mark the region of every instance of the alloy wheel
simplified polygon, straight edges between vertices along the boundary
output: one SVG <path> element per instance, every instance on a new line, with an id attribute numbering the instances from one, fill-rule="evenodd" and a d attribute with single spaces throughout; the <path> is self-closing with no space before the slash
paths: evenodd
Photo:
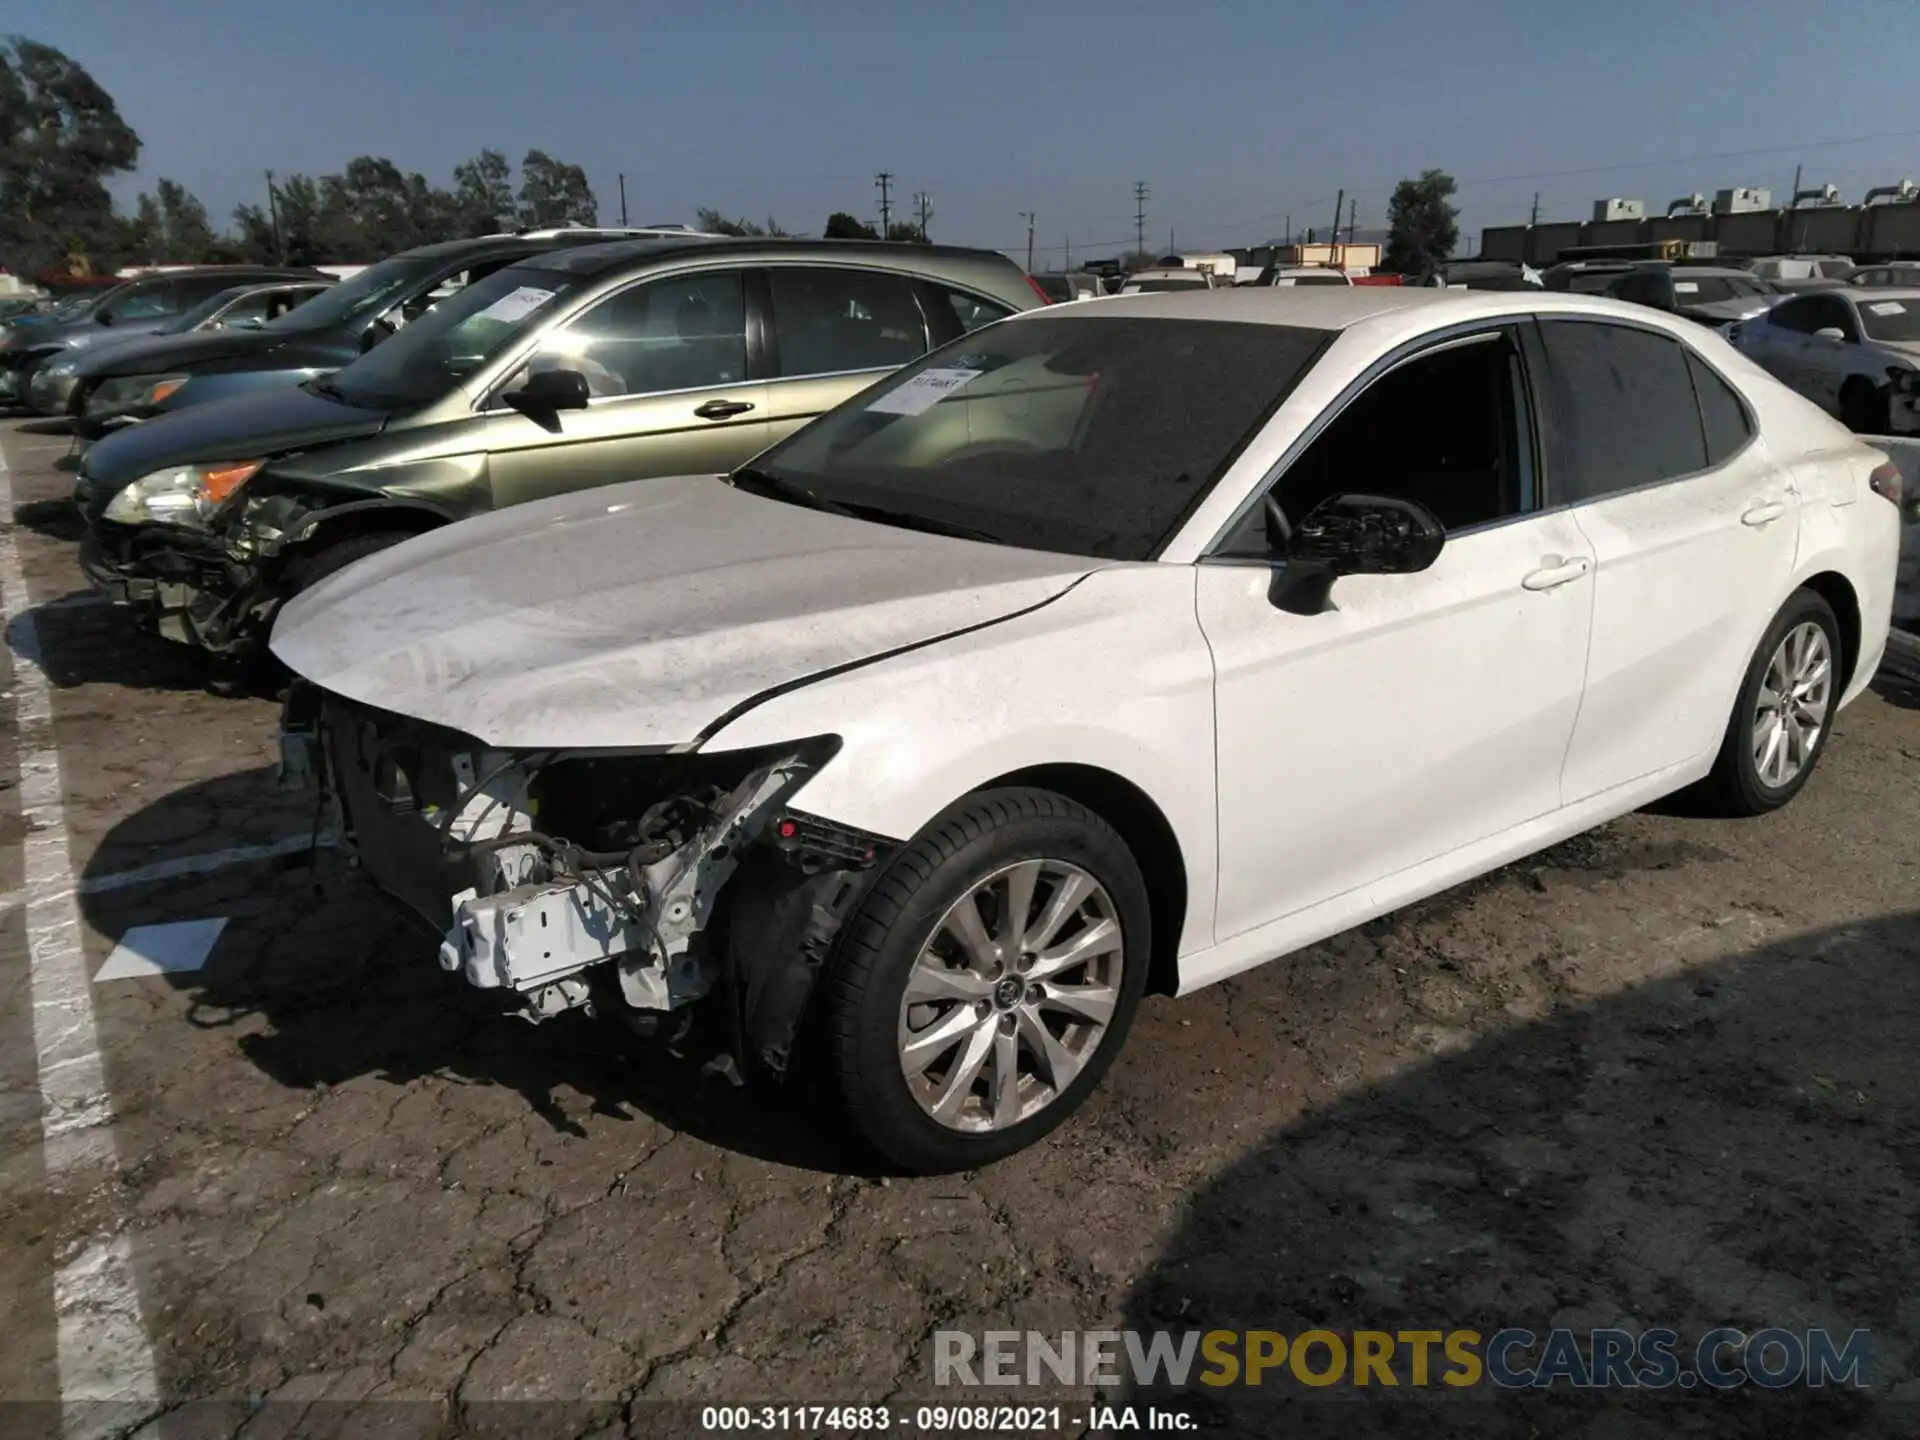
<path id="1" fill-rule="evenodd" d="M 1108 1034 L 1120 998 L 1126 951 L 1118 914 L 1110 893 L 1084 869 L 1059 859 L 1028 859 L 1003 867 L 977 882 L 948 909 L 917 952 L 902 998 L 896 1036 L 901 1071 L 920 1109 L 944 1126 L 968 1132 L 1001 1131 L 1030 1118 L 1060 1098 L 1096 1053 Z"/>
<path id="2" fill-rule="evenodd" d="M 1791 628 L 1781 640 L 1770 659 L 1757 696 L 1752 731 L 1752 751 L 1756 774 L 1763 785 L 1777 790 L 1791 783 L 1809 763 L 1821 737 L 1830 706 L 1833 669 L 1831 647 L 1823 627 L 1808 620 Z"/>

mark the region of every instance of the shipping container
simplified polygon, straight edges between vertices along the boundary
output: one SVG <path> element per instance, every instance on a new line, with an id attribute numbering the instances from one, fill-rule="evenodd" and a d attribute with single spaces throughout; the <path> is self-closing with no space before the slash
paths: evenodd
<path id="1" fill-rule="evenodd" d="M 1647 240 L 1659 240 L 1706 241 L 1711 234 L 1712 216 L 1698 214 L 1686 215 L 1675 215 L 1652 218 L 1645 224 L 1644 235 Z"/>
<path id="2" fill-rule="evenodd" d="M 1524 224 L 1485 228 L 1481 234 L 1481 247 L 1480 254 L 1482 258 L 1524 262 L 1527 258 L 1528 233 L 1529 227 Z"/>
<path id="3" fill-rule="evenodd" d="M 1920 258 L 1920 203 L 1876 205 L 1863 212 L 1860 240 L 1854 251 L 1855 255 L 1868 254 L 1885 258 Z"/>
<path id="4" fill-rule="evenodd" d="M 1532 227 L 1529 246 L 1531 253 L 1523 257 L 1526 262 L 1538 268 L 1543 268 L 1554 263 L 1561 250 L 1580 245 L 1585 227 L 1580 221 L 1546 223 Z"/>
<path id="5" fill-rule="evenodd" d="M 1637 242 L 1644 238 L 1643 231 L 1644 221 L 1639 219 L 1612 219 L 1614 220 L 1590 222 L 1584 229 L 1581 244 L 1589 246 L 1628 244 Z"/>
<path id="6" fill-rule="evenodd" d="M 1782 253 L 1853 255 L 1860 247 L 1860 211 L 1855 207 L 1806 207 L 1788 212 L 1782 236 Z"/>
<path id="7" fill-rule="evenodd" d="M 1721 254 L 1731 256 L 1756 256 L 1780 253 L 1779 233 L 1781 211 L 1763 211 L 1720 215 L 1716 220 L 1715 231 Z"/>

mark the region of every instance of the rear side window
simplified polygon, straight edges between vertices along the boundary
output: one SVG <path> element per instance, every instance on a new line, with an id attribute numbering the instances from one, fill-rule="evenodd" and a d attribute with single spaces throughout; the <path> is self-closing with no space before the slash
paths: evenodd
<path id="1" fill-rule="evenodd" d="M 1775 327 L 1797 333 L 1810 333 L 1817 328 L 1817 306 L 1811 298 L 1799 298 L 1783 301 L 1767 312 L 1768 323 Z"/>
<path id="2" fill-rule="evenodd" d="M 1707 449 L 1708 466 L 1718 466 L 1742 449 L 1753 434 L 1743 405 L 1733 390 L 1721 377 L 1689 350 L 1686 357 L 1700 411 Z"/>
<path id="3" fill-rule="evenodd" d="M 1685 348 L 1672 338 L 1624 326 L 1582 321 L 1546 321 L 1541 327 L 1551 371 L 1549 383 L 1560 440 L 1557 499 L 1578 503 L 1706 469 L 1707 452 Z"/>
<path id="4" fill-rule="evenodd" d="M 792 377 L 898 366 L 918 358 L 929 348 L 923 319 L 907 278 L 878 272 L 826 267 L 776 267 L 769 271 L 780 375 Z"/>

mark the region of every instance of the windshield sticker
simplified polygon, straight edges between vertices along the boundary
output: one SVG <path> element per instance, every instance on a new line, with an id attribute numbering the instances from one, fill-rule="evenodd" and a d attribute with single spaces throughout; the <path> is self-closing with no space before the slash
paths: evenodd
<path id="1" fill-rule="evenodd" d="M 895 390 L 871 402 L 867 407 L 870 412 L 911 416 L 921 414 L 981 375 L 976 369 L 944 367 L 927 369 L 914 376 Z"/>
<path id="2" fill-rule="evenodd" d="M 477 318 L 494 320 L 504 323 L 514 323 L 524 318 L 552 298 L 556 292 L 535 287 L 521 286 L 499 299 L 478 314 Z"/>
<path id="3" fill-rule="evenodd" d="M 1903 303 L 1894 301 L 1872 302 L 1868 307 L 1872 314 L 1884 317 L 1906 313 L 1906 308 Z"/>
<path id="4" fill-rule="evenodd" d="M 1673 288 L 1677 294 L 1689 294 L 1698 293 L 1699 287 L 1697 282 L 1681 281 L 1675 283 Z"/>

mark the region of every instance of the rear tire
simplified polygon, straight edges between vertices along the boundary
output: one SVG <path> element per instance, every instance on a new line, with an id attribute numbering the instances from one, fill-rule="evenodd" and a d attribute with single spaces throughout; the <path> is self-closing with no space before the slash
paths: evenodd
<path id="1" fill-rule="evenodd" d="M 1702 791 L 1719 813 L 1743 818 L 1765 814 L 1788 803 L 1805 784 L 1825 749 L 1840 698 L 1844 656 L 1838 622 L 1828 602 L 1812 590 L 1800 589 L 1791 596 L 1764 633 L 1743 679 L 1717 760 Z"/>
<path id="2" fill-rule="evenodd" d="M 1840 395 L 1841 419 L 1854 433 L 1885 434 L 1890 426 L 1889 402 L 1886 396 L 1880 393 L 1866 380 L 1856 377 L 1845 382 Z"/>
<path id="3" fill-rule="evenodd" d="M 1023 788 L 981 792 L 952 809 L 895 857 L 848 924 L 823 995 L 826 1036 L 842 1099 L 856 1128 L 882 1157 L 909 1172 L 941 1173 L 974 1168 L 1022 1149 L 1064 1121 L 1096 1086 L 1122 1046 L 1148 977 L 1151 908 L 1137 862 L 1118 834 L 1100 817 L 1053 791 Z"/>

